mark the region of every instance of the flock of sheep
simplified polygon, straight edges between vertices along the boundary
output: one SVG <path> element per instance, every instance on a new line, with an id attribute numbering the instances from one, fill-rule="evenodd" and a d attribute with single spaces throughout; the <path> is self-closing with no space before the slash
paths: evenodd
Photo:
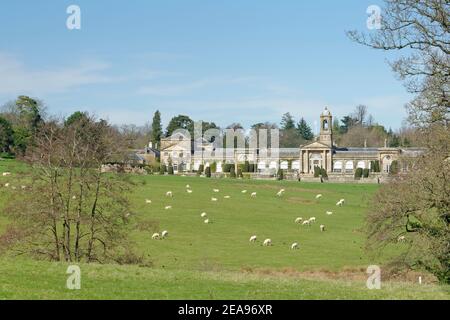
<path id="1" fill-rule="evenodd" d="M 303 219 L 302 217 L 298 217 L 293 221 L 297 224 L 301 224 L 303 226 L 310 226 L 316 222 L 316 217 L 311 217 L 308 219 Z M 168 235 L 168 231 L 166 230 L 161 233 L 162 234 L 156 233 L 153 234 L 152 239 L 156 240 L 165 239 Z M 206 212 L 201 212 L 200 217 L 204 219 L 204 223 L 207 224 L 212 223 Z M 273 245 L 272 241 L 269 237 L 263 241 L 262 246 L 268 247 Z M 291 244 L 290 249 L 293 250 L 299 249 L 299 245 L 298 241 Z M 258 239 L 257 235 L 252 235 L 249 240 L 250 243 L 255 243 Z M 280 189 L 276 194 L 277 197 L 281 197 L 285 194 L 285 189 Z M 190 194 L 194 193 L 189 183 L 186 187 L 186 192 Z M 345 199 L 340 199 L 336 204 L 336 206 L 343 206 L 345 203 Z M 171 198 L 173 197 L 173 191 L 167 191 L 165 195 Z M 321 232 L 325 232 L 326 228 L 324 224 L 321 224 L 319 227 Z M 257 197 L 257 192 L 252 192 L 250 195 L 252 199 Z M 211 197 L 211 202 L 217 202 L 219 198 L 215 197 Z M 322 194 L 318 194 L 314 197 L 319 200 L 323 197 Z M 171 205 L 165 206 L 165 210 L 173 209 Z M 153 202 L 149 199 L 145 199 L 146 204 L 150 204 Z M 219 193 L 220 189 L 212 189 L 213 193 Z M 226 199 L 230 199 L 232 196 L 226 195 L 222 198 Z M 334 213 L 331 211 L 326 211 L 326 215 L 331 215 Z M 242 190 L 241 193 L 245 194 L 249 191 L 245 190 Z"/>

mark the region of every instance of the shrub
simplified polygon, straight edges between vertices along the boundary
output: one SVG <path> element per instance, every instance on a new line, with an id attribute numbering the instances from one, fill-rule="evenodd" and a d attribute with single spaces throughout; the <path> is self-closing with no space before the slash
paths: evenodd
<path id="1" fill-rule="evenodd" d="M 234 168 L 234 165 L 229 163 L 227 163 L 223 165 L 223 172 L 225 173 L 229 173 L 232 167 Z"/>
<path id="2" fill-rule="evenodd" d="M 376 161 L 371 161 L 371 171 L 374 172 L 380 172 L 380 163 L 377 159 Z"/>
<path id="3" fill-rule="evenodd" d="M 209 166 L 205 168 L 205 173 L 206 177 L 210 178 L 211 176 L 211 167 Z"/>
<path id="4" fill-rule="evenodd" d="M 314 177 L 319 177 L 321 172 L 320 168 L 318 166 L 314 166 Z"/>
<path id="5" fill-rule="evenodd" d="M 397 175 L 399 172 L 399 164 L 397 160 L 393 160 L 391 164 L 389 173 L 392 175 Z"/>
<path id="6" fill-rule="evenodd" d="M 163 163 L 160 167 L 160 170 L 159 171 L 161 175 L 164 175 L 167 170 L 165 163 L 164 165 Z"/>
<path id="7" fill-rule="evenodd" d="M 361 168 L 357 168 L 355 172 L 355 176 L 354 174 L 355 179 L 359 179 L 361 178 L 363 173 L 363 169 Z"/>
<path id="8" fill-rule="evenodd" d="M 200 165 L 199 166 L 197 171 L 197 175 L 200 176 L 204 171 L 204 165 L 202 164 Z"/>
<path id="9" fill-rule="evenodd" d="M 284 174 L 282 169 L 280 168 L 279 167 L 277 174 L 277 180 L 283 180 L 284 178 Z"/>
<path id="10" fill-rule="evenodd" d="M 217 169 L 217 164 L 218 163 L 214 162 L 210 165 L 210 172 L 212 173 L 216 173 Z"/>
<path id="11" fill-rule="evenodd" d="M 370 174 L 369 168 L 368 170 L 367 168 L 363 170 L 363 176 L 364 178 L 368 178 L 369 176 L 369 172 Z"/>
<path id="12" fill-rule="evenodd" d="M 169 165 L 168 168 L 168 173 L 169 175 L 173 175 L 174 174 L 174 170 L 173 165 Z"/>
<path id="13" fill-rule="evenodd" d="M 243 173 L 241 169 L 239 168 L 238 167 L 237 176 L 239 178 L 243 178 Z"/>
<path id="14" fill-rule="evenodd" d="M 236 178 L 236 174 L 234 166 L 231 166 L 229 173 L 230 171 L 230 178 Z"/>
<path id="15" fill-rule="evenodd" d="M 255 172 L 255 166 L 252 162 L 252 164 L 249 164 L 249 172 Z"/>
<path id="16" fill-rule="evenodd" d="M 320 173 L 323 178 L 328 178 L 327 172 L 326 169 L 322 168 L 320 168 Z"/>
<path id="17" fill-rule="evenodd" d="M 250 166 L 249 161 L 245 161 L 244 165 L 243 172 L 250 172 Z"/>

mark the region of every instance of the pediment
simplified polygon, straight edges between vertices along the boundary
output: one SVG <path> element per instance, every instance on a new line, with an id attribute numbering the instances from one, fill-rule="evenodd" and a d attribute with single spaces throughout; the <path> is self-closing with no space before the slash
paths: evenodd
<path id="1" fill-rule="evenodd" d="M 309 149 L 332 149 L 327 145 L 320 142 L 316 141 L 301 147 L 302 150 Z"/>

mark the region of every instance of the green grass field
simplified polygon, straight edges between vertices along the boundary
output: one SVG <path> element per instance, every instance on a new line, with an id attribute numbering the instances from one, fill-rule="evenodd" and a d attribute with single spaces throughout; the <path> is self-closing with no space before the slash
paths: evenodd
<path id="1" fill-rule="evenodd" d="M 0 257 L 0 299 L 37 299 L 41 298 L 64 299 L 248 299 L 450 299 L 450 287 L 435 284 L 383 281 L 381 290 L 367 290 L 366 285 L 367 275 L 365 271 L 368 265 L 382 264 L 386 257 L 373 259 L 364 252 L 364 235 L 363 222 L 369 200 L 377 189 L 377 185 L 349 184 L 321 184 L 290 182 L 218 179 L 172 176 L 135 176 L 136 187 L 129 196 L 133 206 L 133 230 L 131 237 L 137 250 L 153 263 L 152 267 L 82 264 L 82 290 L 69 290 L 65 288 L 67 264 L 46 262 L 8 256 Z M 14 161 L 0 161 L 0 172 L 9 171 L 15 173 L 24 170 L 23 165 Z M 309 227 L 293 223 L 296 217 L 316 217 L 317 222 Z M 151 240 L 151 234 L 168 229 L 169 237 L 163 240 Z M 5 201 L 8 191 L 0 187 L 0 208 Z M 272 238 L 273 246 L 264 248 L 261 244 L 265 238 Z M 0 213 L 0 233 L 4 228 L 8 220 Z M 206 225 L 200 215 L 205 211 L 212 223 Z M 300 250 L 289 250 L 292 242 L 299 242 Z M 0 176 L 0 186 L 14 178 Z M 258 243 L 249 243 L 250 235 L 258 235 Z M 340 198 L 347 200 L 343 208 L 335 205 Z M 281 198 L 275 195 L 281 187 L 287 190 Z M 192 195 L 185 192 L 187 183 L 193 191 Z M 173 198 L 164 196 L 168 190 L 173 192 Z M 320 232 L 320 224 L 326 225 L 326 232 Z M 401 248 L 392 248 L 386 255 L 392 254 Z M 317 193 L 324 195 L 319 201 L 314 198 Z M 250 198 L 250 192 L 257 192 L 257 198 Z M 152 204 L 146 204 L 146 199 L 152 199 Z M 168 205 L 172 206 L 171 211 L 163 208 Z M 333 215 L 326 215 L 325 211 L 333 211 Z M 213 193 L 213 188 L 219 189 L 220 193 Z M 210 201 L 212 197 L 218 198 L 217 202 Z M 248 189 L 246 195 L 240 192 Z"/>

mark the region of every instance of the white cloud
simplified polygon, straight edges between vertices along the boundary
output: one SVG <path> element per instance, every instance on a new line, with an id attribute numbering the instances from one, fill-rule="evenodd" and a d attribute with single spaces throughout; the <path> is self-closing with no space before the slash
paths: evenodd
<path id="1" fill-rule="evenodd" d="M 0 53 L 0 94 L 14 95 L 24 93 L 35 95 L 42 95 L 52 93 L 63 92 L 76 87 L 93 84 L 111 82 L 116 80 L 105 75 L 104 72 L 109 69 L 109 65 L 103 62 L 93 61 L 95 62 L 86 62 L 75 65 L 58 68 L 48 69 L 35 69 L 27 68 L 21 61 L 10 55 Z"/>

